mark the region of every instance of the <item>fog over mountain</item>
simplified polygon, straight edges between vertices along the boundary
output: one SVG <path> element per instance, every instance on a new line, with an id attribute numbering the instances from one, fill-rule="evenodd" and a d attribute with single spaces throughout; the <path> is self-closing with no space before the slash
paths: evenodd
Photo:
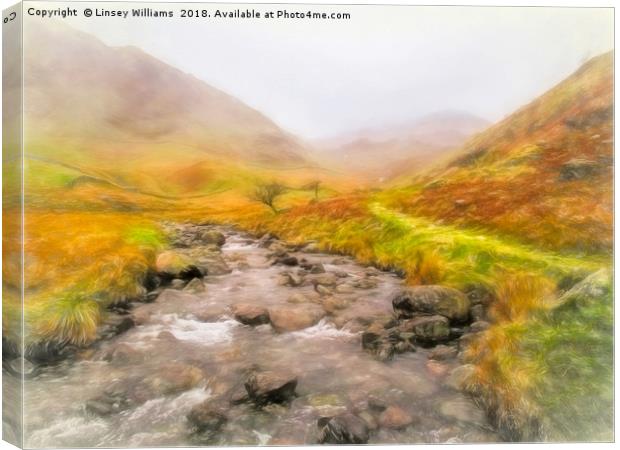
<path id="1" fill-rule="evenodd" d="M 264 113 L 282 127 L 307 139 L 325 138 L 365 128 L 406 122 L 437 111 L 462 110 L 494 123 L 542 93 L 578 68 L 586 59 L 613 48 L 613 17 L 603 8 L 532 8 L 332 6 L 317 6 L 312 10 L 351 13 L 350 20 L 300 20 L 212 19 L 207 24 L 204 20 L 167 19 L 168 33 L 162 33 L 158 19 L 112 19 L 105 21 L 89 21 L 81 17 L 69 19 L 72 25 L 100 37 L 107 44 L 117 46 L 134 45 L 232 95 Z M 256 10 L 267 11 L 285 7 L 276 5 L 253 5 Z M 307 10 L 308 6 L 285 6 L 290 10 Z M 234 9 L 223 5 L 212 5 L 211 8 Z"/>

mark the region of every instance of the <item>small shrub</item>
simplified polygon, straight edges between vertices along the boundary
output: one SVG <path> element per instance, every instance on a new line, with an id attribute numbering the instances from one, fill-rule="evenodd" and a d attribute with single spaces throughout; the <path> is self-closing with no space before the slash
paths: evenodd
<path id="1" fill-rule="evenodd" d="M 78 292 L 66 292 L 59 298 L 51 300 L 45 303 L 36 326 L 35 334 L 41 338 L 56 341 L 62 344 L 72 344 L 80 346 L 88 344 L 96 338 L 97 327 L 101 318 L 100 306 L 96 301 L 84 297 Z"/>

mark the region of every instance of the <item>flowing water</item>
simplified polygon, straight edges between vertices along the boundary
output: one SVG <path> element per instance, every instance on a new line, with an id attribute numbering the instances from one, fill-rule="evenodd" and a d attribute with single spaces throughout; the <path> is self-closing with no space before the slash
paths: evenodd
<path id="1" fill-rule="evenodd" d="M 205 277 L 206 292 L 194 294 L 178 291 L 166 291 L 154 303 L 135 304 L 131 312 L 137 319 L 137 326 L 82 353 L 78 357 L 44 369 L 25 385 L 26 447 L 81 447 L 188 446 L 205 444 L 192 435 L 186 417 L 191 408 L 241 383 L 248 367 L 277 372 L 291 372 L 298 377 L 297 397 L 288 405 L 271 405 L 259 410 L 246 403 L 229 407 L 228 421 L 208 445 L 312 444 L 317 442 L 317 419 L 348 411 L 358 413 L 367 410 L 369 398 L 402 408 L 416 419 L 410 426 L 398 429 L 374 425 L 369 443 L 470 442 L 497 441 L 482 412 L 463 394 L 445 386 L 445 372 L 459 364 L 456 360 L 443 362 L 430 371 L 427 348 L 397 355 L 392 361 L 382 362 L 361 348 L 360 325 L 391 314 L 391 299 L 403 281 L 392 274 L 356 264 L 352 259 L 317 253 L 291 253 L 314 263 L 322 262 L 327 272 L 337 273 L 341 284 L 348 286 L 333 294 L 347 305 L 309 328 L 292 332 L 276 333 L 269 324 L 253 327 L 241 324 L 232 317 L 228 306 L 241 302 L 266 306 L 285 305 L 297 307 L 304 302 L 315 305 L 319 296 L 312 285 L 291 287 L 279 284 L 280 273 L 291 268 L 271 264 L 268 250 L 260 247 L 256 240 L 235 231 L 226 230 L 227 239 L 221 254 L 233 270 L 228 274 Z M 205 376 L 185 388 L 150 395 L 130 407 L 102 417 L 88 412 L 84 405 L 113 386 L 123 385 L 126 390 L 163 371 L 174 372 L 188 366 L 199 368 Z M 118 348 L 124 349 L 126 357 L 112 358 L 106 355 Z M 360 288 L 359 279 L 374 281 Z"/>

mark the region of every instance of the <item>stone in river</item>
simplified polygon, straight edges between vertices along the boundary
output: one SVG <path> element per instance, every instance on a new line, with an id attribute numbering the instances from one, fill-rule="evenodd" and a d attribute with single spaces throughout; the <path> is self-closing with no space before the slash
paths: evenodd
<path id="1" fill-rule="evenodd" d="M 449 375 L 445 381 L 445 384 L 450 387 L 457 390 L 466 390 L 472 378 L 475 373 L 475 366 L 471 364 L 467 364 L 456 367 L 452 370 Z"/>
<path id="2" fill-rule="evenodd" d="M 398 328 L 401 330 L 407 332 L 412 332 L 418 340 L 432 343 L 448 339 L 450 335 L 450 330 L 449 321 L 446 317 L 438 315 L 432 316 L 421 316 L 406 321 Z"/>
<path id="3" fill-rule="evenodd" d="M 206 231 L 202 231 L 199 235 L 200 240 L 205 244 L 214 244 L 218 246 L 223 246 L 226 240 L 225 236 L 221 233 L 217 231 L 211 230 Z"/>
<path id="4" fill-rule="evenodd" d="M 242 324 L 254 326 L 269 323 L 269 313 L 267 309 L 259 305 L 243 303 L 232 305 L 231 309 L 236 320 L 242 323 Z"/>
<path id="5" fill-rule="evenodd" d="M 186 283 L 184 280 L 178 279 L 173 279 L 171 283 L 170 282 L 170 287 L 173 289 L 183 289 Z"/>
<path id="6" fill-rule="evenodd" d="M 141 362 L 144 358 L 144 354 L 127 344 L 123 343 L 120 343 L 115 346 L 106 352 L 103 358 L 106 361 L 123 363 L 136 362 Z"/>
<path id="7" fill-rule="evenodd" d="M 298 260 L 295 256 L 285 255 L 287 256 L 282 256 L 275 259 L 273 263 L 275 266 L 275 264 L 279 264 L 289 266 L 297 266 L 298 264 Z"/>
<path id="8" fill-rule="evenodd" d="M 318 420 L 318 426 L 320 431 L 318 441 L 322 444 L 367 444 L 369 437 L 369 429 L 367 424 L 364 420 L 357 416 L 349 413 L 345 413 L 331 418 L 322 418 Z"/>
<path id="9" fill-rule="evenodd" d="M 246 390 L 251 401 L 258 406 L 263 406 L 269 403 L 284 403 L 290 401 L 296 395 L 295 391 L 298 381 L 297 377 L 290 373 L 266 371 L 268 372 L 260 372 L 251 374 L 245 383 Z"/>
<path id="10" fill-rule="evenodd" d="M 462 397 L 463 398 L 456 398 L 452 400 L 448 400 L 441 403 L 439 409 L 440 412 L 444 417 L 457 420 L 461 422 L 467 423 L 482 427 L 488 426 L 485 418 L 485 414 L 470 400 Z"/>
<path id="11" fill-rule="evenodd" d="M 338 297 L 329 296 L 324 298 L 321 303 L 324 309 L 328 314 L 332 314 L 339 310 L 345 309 L 348 305 L 348 301 Z"/>
<path id="12" fill-rule="evenodd" d="M 469 316 L 470 302 L 469 298 L 461 292 L 451 288 L 437 285 L 424 285 L 405 288 L 393 298 L 392 302 L 395 313 L 401 318 L 410 318 L 420 314 L 440 315 L 444 316 L 452 321 L 459 322 L 467 320 Z"/>
<path id="13" fill-rule="evenodd" d="M 193 431 L 199 433 L 216 433 L 228 420 L 225 409 L 214 403 L 212 399 L 209 399 L 193 407 L 188 414 L 187 417 L 188 422 Z"/>
<path id="14" fill-rule="evenodd" d="M 455 347 L 444 345 L 437 345 L 429 354 L 429 359 L 438 360 L 440 361 L 455 358 L 457 355 L 457 350 Z"/>
<path id="15" fill-rule="evenodd" d="M 192 293 L 201 293 L 206 291 L 205 286 L 203 281 L 199 278 L 193 278 L 184 288 L 183 290 Z"/>
<path id="16" fill-rule="evenodd" d="M 401 429 L 405 428 L 410 425 L 414 422 L 414 418 L 408 412 L 401 408 L 393 405 L 386 408 L 381 414 L 379 420 L 380 425 L 384 428 L 397 429 Z"/>
<path id="17" fill-rule="evenodd" d="M 322 308 L 308 305 L 303 307 L 297 306 L 277 306 L 269 309 L 269 317 L 272 325 L 276 331 L 281 332 L 295 331 L 310 327 L 319 322 L 324 316 L 325 312 Z"/>
<path id="18" fill-rule="evenodd" d="M 430 374 L 436 377 L 443 377 L 448 371 L 449 367 L 446 365 L 439 362 L 431 359 L 427 361 L 426 366 L 427 369 Z"/>
<path id="19" fill-rule="evenodd" d="M 182 392 L 188 390 L 197 386 L 205 380 L 205 376 L 202 370 L 197 367 L 180 363 L 170 363 L 158 368 L 157 372 L 146 378 L 145 383 L 155 393 L 161 395 L 167 395 Z"/>

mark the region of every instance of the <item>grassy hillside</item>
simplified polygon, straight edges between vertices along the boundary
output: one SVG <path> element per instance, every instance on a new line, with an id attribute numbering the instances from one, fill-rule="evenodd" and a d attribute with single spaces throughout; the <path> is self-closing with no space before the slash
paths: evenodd
<path id="1" fill-rule="evenodd" d="M 613 100 L 613 55 L 609 53 L 591 60 L 559 85 L 494 126 L 470 140 L 461 153 L 447 164 L 416 180 L 409 190 L 395 191 L 393 205 L 404 211 L 452 223 L 479 226 L 502 231 L 545 247 L 557 249 L 570 248 L 586 251 L 610 249 L 612 240 Z"/>

